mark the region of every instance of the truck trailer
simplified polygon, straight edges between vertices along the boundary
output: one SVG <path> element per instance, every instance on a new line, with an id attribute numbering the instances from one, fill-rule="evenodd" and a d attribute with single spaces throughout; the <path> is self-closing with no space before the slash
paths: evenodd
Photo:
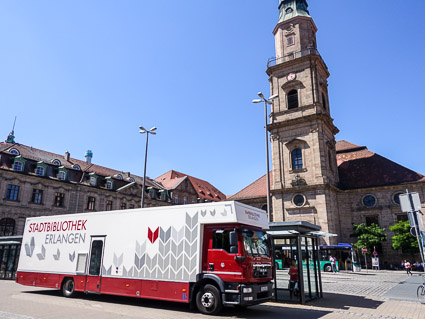
<path id="1" fill-rule="evenodd" d="M 269 227 L 266 211 L 232 201 L 223 202 L 76 214 L 27 218 L 25 226 L 16 280 L 19 284 L 60 290 L 65 297 L 72 297 L 78 292 L 115 295 L 173 301 L 190 304 L 197 307 L 203 314 L 216 314 L 225 306 L 232 305 L 244 307 L 268 301 L 272 299 L 272 262 L 269 242 L 265 230 Z"/>

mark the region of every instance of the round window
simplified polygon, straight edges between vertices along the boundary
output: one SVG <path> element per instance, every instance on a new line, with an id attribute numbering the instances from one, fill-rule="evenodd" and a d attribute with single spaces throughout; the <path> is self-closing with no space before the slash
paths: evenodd
<path id="1" fill-rule="evenodd" d="M 304 205 L 305 203 L 305 197 L 303 195 L 297 194 L 299 195 L 295 195 L 293 199 L 293 204 L 294 202 L 295 206 L 300 207 Z"/>
<path id="2" fill-rule="evenodd" d="M 400 195 L 404 194 L 400 192 L 401 193 L 398 193 L 394 194 L 392 200 L 393 198 L 393 202 L 398 205 L 400 205 Z"/>
<path id="3" fill-rule="evenodd" d="M 374 207 L 376 204 L 376 197 L 372 195 L 367 195 L 363 198 L 363 202 L 364 206 L 369 207 Z"/>
<path id="4" fill-rule="evenodd" d="M 290 7 L 286 9 L 286 14 L 291 14 L 293 11 L 294 10 Z"/>

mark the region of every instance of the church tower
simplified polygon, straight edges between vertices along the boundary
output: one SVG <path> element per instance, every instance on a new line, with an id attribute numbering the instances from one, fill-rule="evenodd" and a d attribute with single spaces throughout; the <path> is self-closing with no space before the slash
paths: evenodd
<path id="1" fill-rule="evenodd" d="M 320 225 L 323 231 L 339 234 L 339 223 L 337 201 L 336 197 L 338 190 L 337 186 L 339 181 L 336 158 L 335 135 L 339 132 L 331 117 L 328 96 L 328 83 L 329 71 L 317 49 L 316 34 L 317 28 L 308 10 L 307 0 L 279 0 L 280 19 L 273 32 L 275 36 L 276 58 L 269 60 L 267 71 L 271 87 L 271 95 L 279 94 L 279 98 L 274 100 L 268 128 L 271 135 L 272 161 L 272 178 L 271 185 L 273 213 L 273 221 L 303 220 Z"/>

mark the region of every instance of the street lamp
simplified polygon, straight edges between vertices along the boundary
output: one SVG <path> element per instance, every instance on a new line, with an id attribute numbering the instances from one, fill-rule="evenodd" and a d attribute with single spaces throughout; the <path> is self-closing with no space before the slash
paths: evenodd
<path id="1" fill-rule="evenodd" d="M 255 103 L 259 103 L 264 102 L 265 110 L 265 133 L 266 155 L 266 169 L 267 191 L 267 214 L 269 222 L 271 222 L 270 199 L 270 187 L 269 166 L 269 162 L 268 133 L 267 127 L 268 123 L 267 118 L 267 105 L 271 105 L 273 104 L 273 100 L 279 96 L 278 94 L 273 95 L 266 99 L 263 94 L 259 91 L 258 95 L 261 99 L 255 99 L 251 102 Z"/>
<path id="2" fill-rule="evenodd" d="M 156 127 L 152 127 L 150 130 L 146 130 L 143 126 L 139 126 L 140 130 L 139 133 L 144 134 L 146 133 L 146 147 L 145 154 L 144 167 L 143 184 L 142 189 L 141 208 L 145 207 L 144 206 L 144 197 L 145 191 L 146 173 L 147 158 L 148 146 L 148 140 L 149 134 L 156 135 L 156 132 L 154 132 L 158 129 Z"/>

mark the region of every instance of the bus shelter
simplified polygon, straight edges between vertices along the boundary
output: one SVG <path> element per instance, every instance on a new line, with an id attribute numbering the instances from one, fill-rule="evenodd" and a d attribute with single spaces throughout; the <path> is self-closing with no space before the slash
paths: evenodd
<path id="1" fill-rule="evenodd" d="M 304 221 L 295 221 L 293 222 L 274 222 L 269 224 L 270 228 L 268 232 L 272 243 L 273 261 L 275 265 L 274 279 L 275 299 L 280 302 L 291 302 L 304 304 L 308 301 L 318 298 L 322 298 L 323 294 L 320 268 L 319 241 L 320 237 L 328 237 L 334 235 L 322 232 L 321 227 Z M 297 276 L 299 280 L 292 280 Z M 290 271 L 291 265 L 293 269 Z"/>
<path id="2" fill-rule="evenodd" d="M 22 239 L 22 236 L 8 236 L 6 237 L 0 237 L 0 280 L 5 279 L 14 280 L 16 277 L 16 272 L 18 264 L 19 257 Z"/>

